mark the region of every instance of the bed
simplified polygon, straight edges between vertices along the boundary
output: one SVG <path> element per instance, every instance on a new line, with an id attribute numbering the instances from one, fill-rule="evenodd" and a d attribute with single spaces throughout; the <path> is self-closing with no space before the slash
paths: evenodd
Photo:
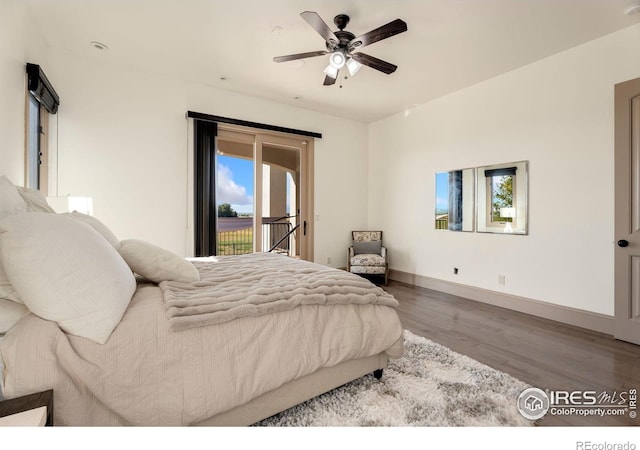
<path id="1" fill-rule="evenodd" d="M 120 426 L 249 425 L 350 381 L 386 367 L 387 359 L 403 354 L 402 329 L 395 309 L 397 302 L 387 292 L 354 274 L 279 255 L 259 254 L 186 260 L 140 240 L 119 241 L 96 219 L 83 216 L 65 217 L 38 209 L 6 213 L 6 206 L 0 208 L 0 258 L 6 271 L 4 285 L 0 273 L 0 298 L 7 302 L 7 279 L 23 295 L 23 311 L 0 340 L 1 385 L 4 397 L 11 398 L 52 388 L 54 392 L 54 421 L 56 425 Z M 60 311 L 52 307 L 52 298 L 66 308 Z M 111 260 L 117 269 L 105 267 L 105 260 Z"/>

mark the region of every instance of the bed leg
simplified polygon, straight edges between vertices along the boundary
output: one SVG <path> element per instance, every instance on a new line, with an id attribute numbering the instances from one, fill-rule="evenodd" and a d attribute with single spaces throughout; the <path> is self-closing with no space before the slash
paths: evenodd
<path id="1" fill-rule="evenodd" d="M 373 375 L 376 379 L 380 380 L 383 374 L 383 369 L 376 369 L 378 370 L 374 370 Z"/>

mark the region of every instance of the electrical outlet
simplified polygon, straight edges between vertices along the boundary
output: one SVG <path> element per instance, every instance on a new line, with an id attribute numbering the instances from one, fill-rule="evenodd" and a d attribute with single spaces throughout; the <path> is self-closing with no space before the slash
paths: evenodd
<path id="1" fill-rule="evenodd" d="M 505 285 L 506 283 L 506 279 L 505 275 L 498 275 L 498 284 L 501 285 Z"/>
<path id="2" fill-rule="evenodd" d="M 459 273 L 459 269 L 456 267 L 454 267 L 453 270 L 454 275 L 457 275 Z"/>

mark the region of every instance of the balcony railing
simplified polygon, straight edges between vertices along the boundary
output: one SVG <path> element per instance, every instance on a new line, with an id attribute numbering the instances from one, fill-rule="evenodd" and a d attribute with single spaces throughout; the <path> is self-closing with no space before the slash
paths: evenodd
<path id="1" fill-rule="evenodd" d="M 291 256 L 293 232 L 298 226 L 294 227 L 290 220 L 290 219 L 294 219 L 298 216 L 283 216 L 285 217 L 273 218 L 263 218 L 262 225 L 263 243 L 262 250 L 266 252 L 274 252 L 283 254 Z"/>
<path id="2" fill-rule="evenodd" d="M 448 229 L 448 214 L 443 214 L 445 215 L 440 215 L 436 217 L 436 229 L 444 229 L 444 230 Z"/>
<path id="3" fill-rule="evenodd" d="M 219 230 L 217 234 L 217 255 L 235 255 L 253 253 L 253 219 L 249 217 L 245 218 L 219 218 L 218 221 Z M 295 230 L 297 229 L 290 220 L 297 216 L 286 216 L 277 218 L 267 217 L 263 217 L 262 222 L 262 240 L 261 251 L 267 252 L 271 251 L 291 256 L 294 249 Z"/>
<path id="4" fill-rule="evenodd" d="M 217 234 L 217 255 L 236 255 L 249 253 L 253 253 L 253 227 L 251 226 L 238 229 L 225 231 L 219 231 Z"/>

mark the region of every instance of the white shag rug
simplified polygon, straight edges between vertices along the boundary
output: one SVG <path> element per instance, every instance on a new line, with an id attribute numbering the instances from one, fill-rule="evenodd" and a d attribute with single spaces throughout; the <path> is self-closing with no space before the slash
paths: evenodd
<path id="1" fill-rule="evenodd" d="M 529 426 L 533 423 L 521 416 L 517 410 L 517 399 L 520 393 L 529 386 L 509 375 L 491 368 L 445 347 L 405 330 L 405 354 L 402 358 L 390 361 L 380 381 L 368 375 L 257 423 L 256 426 Z"/>

